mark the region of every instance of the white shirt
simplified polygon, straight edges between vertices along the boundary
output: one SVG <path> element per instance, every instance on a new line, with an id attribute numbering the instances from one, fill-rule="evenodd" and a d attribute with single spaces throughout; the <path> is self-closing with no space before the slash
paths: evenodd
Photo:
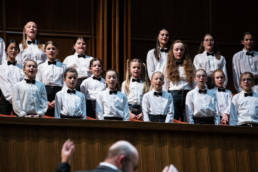
<path id="1" fill-rule="evenodd" d="M 194 117 L 214 117 L 215 122 L 214 120 L 215 125 L 218 125 L 220 121 L 220 118 L 218 110 L 218 106 L 215 92 L 206 88 L 207 92 L 208 93 L 204 94 L 199 93 L 199 89 L 197 86 L 196 88 L 188 92 L 186 98 L 186 115 L 188 123 L 193 124 L 194 124 L 193 116 Z"/>
<path id="2" fill-rule="evenodd" d="M 90 62 L 93 58 L 93 57 L 85 55 L 85 57 L 81 57 L 79 58 L 77 53 L 73 53 L 75 54 L 66 57 L 63 62 L 67 67 L 72 67 L 76 69 L 78 73 L 78 78 L 80 78 L 89 77 L 90 75 L 89 67 L 90 63 Z"/>
<path id="3" fill-rule="evenodd" d="M 62 87 L 63 85 L 63 76 L 65 69 L 66 68 L 64 64 L 58 61 L 56 61 L 56 65 L 53 64 L 49 65 L 48 60 L 38 66 L 38 71 L 36 76 L 36 80 L 37 80 L 45 84 L 45 85 L 52 86 L 58 86 Z"/>
<path id="4" fill-rule="evenodd" d="M 258 78 L 258 52 L 256 51 L 252 51 L 250 52 L 254 54 L 254 56 L 246 55 L 246 51 L 247 52 L 244 48 L 244 50 L 240 51 L 235 54 L 234 54 L 232 62 L 233 74 L 233 79 L 235 88 L 237 91 L 241 91 L 240 82 L 240 75 L 245 72 L 251 72 L 254 76 Z M 256 86 L 256 92 L 258 92 L 258 86 Z"/>
<path id="5" fill-rule="evenodd" d="M 129 104 L 136 105 L 141 105 L 142 99 L 144 92 L 144 84 L 141 80 L 141 82 L 132 82 L 132 78 L 130 79 L 129 88 L 129 94 L 127 95 L 128 101 Z M 126 94 L 125 91 L 125 86 L 126 82 L 125 80 L 122 84 L 121 92 L 125 94 Z"/>
<path id="6" fill-rule="evenodd" d="M 22 66 L 18 64 L 14 65 L 7 65 L 7 61 L 4 61 L 2 65 L 0 65 L 0 89 L 1 89 L 4 96 L 7 101 L 12 102 L 12 95 L 14 87 L 14 85 L 22 80 L 23 80 L 24 76 L 23 69 L 22 71 Z"/>
<path id="7" fill-rule="evenodd" d="M 19 45 L 21 51 L 20 52 L 17 56 L 16 58 L 18 63 L 22 65 L 23 65 L 26 59 L 31 59 L 37 62 L 38 65 L 46 61 L 47 57 L 43 50 L 38 47 L 37 41 L 36 40 L 36 44 L 27 44 L 27 49 L 26 47 L 23 51 L 22 44 Z"/>
<path id="8" fill-rule="evenodd" d="M 85 98 L 84 94 L 79 91 L 75 90 L 75 94 L 71 93 L 67 93 L 68 87 L 64 85 L 61 91 L 57 92 L 55 98 L 55 118 L 61 118 L 60 115 L 61 114 L 67 116 L 82 116 L 83 119 L 86 119 L 86 107 Z"/>
<path id="9" fill-rule="evenodd" d="M 124 121 L 128 121 L 129 119 L 129 115 L 128 102 L 127 98 L 125 94 L 120 92 L 121 91 L 117 91 L 117 94 L 110 94 L 109 91 L 111 91 L 107 88 L 106 90 L 100 92 L 98 95 L 96 102 L 96 111 L 97 117 L 99 120 L 103 120 L 105 116 L 106 117 L 119 117 L 123 119 Z"/>
<path id="10" fill-rule="evenodd" d="M 178 66 L 178 70 L 180 79 L 178 82 L 179 83 L 174 83 L 170 81 L 166 81 L 166 83 L 170 83 L 168 85 L 168 90 L 172 91 L 173 90 L 190 90 L 192 89 L 190 85 L 186 80 L 186 75 L 184 70 L 184 66 L 180 66 L 182 65 Z M 168 80 L 167 78 L 166 80 Z"/>
<path id="11" fill-rule="evenodd" d="M 159 60 L 156 59 L 154 54 L 154 50 L 156 49 L 152 49 L 148 51 L 146 62 L 147 64 L 147 69 L 149 78 L 151 79 L 153 73 L 159 71 L 163 73 L 164 73 L 165 67 L 166 67 L 167 59 L 168 52 L 160 52 L 160 56 Z"/>
<path id="12" fill-rule="evenodd" d="M 253 95 L 251 96 L 245 97 L 244 94 L 245 94 L 244 91 L 242 91 L 234 96 L 233 96 L 231 108 L 231 112 L 230 125 L 240 125 L 245 123 L 250 122 L 258 123 L 258 93 L 253 92 Z"/>
<path id="13" fill-rule="evenodd" d="M 45 114 L 48 108 L 47 97 L 46 90 L 44 84 L 38 81 L 35 81 L 35 84 L 30 84 L 25 82 L 27 81 L 23 80 L 22 80 L 15 85 L 13 91 L 13 97 L 12 101 L 14 112 L 20 117 L 22 117 L 28 114 L 36 114 L 42 116 Z"/>
<path id="14" fill-rule="evenodd" d="M 156 115 L 166 115 L 165 123 L 170 123 L 173 121 L 174 115 L 174 108 L 173 99 L 171 95 L 171 94 L 166 91 L 162 91 L 162 96 L 155 96 L 153 91 L 154 90 L 150 91 L 145 94 L 144 94 L 142 102 L 143 120 L 146 121 L 150 121 L 149 116 L 149 114 Z"/>
<path id="15" fill-rule="evenodd" d="M 96 100 L 98 93 L 106 89 L 106 85 L 104 79 L 102 78 L 101 77 L 100 81 L 96 79 L 93 79 L 93 76 L 90 77 L 84 80 L 80 86 L 80 91 L 85 94 L 86 99 L 91 100 Z"/>
<path id="16" fill-rule="evenodd" d="M 6 61 L 5 45 L 5 44 L 4 40 L 0 37 L 0 65 L 4 62 L 2 61 Z"/>
<path id="17" fill-rule="evenodd" d="M 196 55 L 193 62 L 194 65 L 196 70 L 199 69 L 204 69 L 206 72 L 208 76 L 212 76 L 214 71 L 218 69 L 224 70 L 223 71 L 225 75 L 225 79 L 226 79 L 224 83 L 224 87 L 226 87 L 228 80 L 227 72 L 226 67 L 226 61 L 224 57 L 222 56 L 220 56 L 220 59 L 217 59 L 215 55 L 210 55 L 208 56 L 206 51 L 202 52 L 204 53 L 198 54 Z"/>
<path id="18" fill-rule="evenodd" d="M 217 87 L 212 88 L 214 89 L 210 89 L 215 92 L 218 104 L 218 109 L 221 117 L 222 116 L 225 114 L 231 115 L 230 114 L 230 110 L 232 98 L 232 94 L 231 91 L 226 89 L 225 92 L 220 91 L 219 92 Z"/>

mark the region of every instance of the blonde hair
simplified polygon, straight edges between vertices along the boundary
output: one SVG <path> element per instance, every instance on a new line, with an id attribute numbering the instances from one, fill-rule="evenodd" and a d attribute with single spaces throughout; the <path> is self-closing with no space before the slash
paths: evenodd
<path id="1" fill-rule="evenodd" d="M 116 89 L 119 90 L 120 90 L 119 77 L 118 73 L 114 70 L 112 69 L 110 69 L 106 71 L 105 74 L 105 79 L 106 81 L 106 77 L 109 71 L 110 72 L 114 72 L 116 74 L 117 82 Z M 108 88 L 107 84 L 106 87 Z"/>
<path id="2" fill-rule="evenodd" d="M 166 69 L 166 75 L 167 79 L 173 83 L 177 83 L 176 84 L 180 81 L 178 66 L 176 63 L 176 59 L 173 53 L 173 49 L 175 44 L 178 43 L 182 43 L 184 47 L 184 54 L 182 59 L 183 63 L 184 71 L 186 75 L 186 80 L 192 88 L 193 84 L 193 79 L 194 67 L 191 59 L 187 48 L 185 44 L 180 40 L 175 40 L 171 46 L 169 51 L 168 54 Z"/>
<path id="3" fill-rule="evenodd" d="M 126 73 L 125 88 L 125 94 L 128 96 L 130 92 L 129 88 L 131 76 L 130 69 L 132 61 L 133 62 L 137 62 L 139 63 L 141 67 L 141 71 L 140 78 L 143 82 L 143 92 L 145 93 L 147 92 L 149 88 L 149 84 L 147 75 L 146 66 L 141 60 L 137 58 L 134 58 L 130 60 L 127 60 L 127 69 Z"/>
<path id="4" fill-rule="evenodd" d="M 151 77 L 151 81 L 156 74 L 160 74 L 163 78 L 163 82 L 164 82 L 164 74 L 162 72 L 158 71 L 157 71 L 153 73 Z M 149 89 L 150 90 L 154 89 L 153 88 L 152 83 Z M 164 84 L 165 83 L 163 83 L 163 84 Z"/>
<path id="5" fill-rule="evenodd" d="M 36 27 L 37 26 L 36 23 L 34 21 L 30 21 L 28 22 L 24 25 L 23 32 L 22 44 L 22 48 L 23 50 L 27 48 L 27 41 L 26 43 L 27 37 L 25 33 L 25 26 L 30 22 L 31 22 L 35 23 Z M 44 45 L 39 43 L 37 44 L 38 46 L 38 48 L 44 50 Z M 37 32 L 35 41 L 36 39 L 38 42 L 38 30 Z"/>

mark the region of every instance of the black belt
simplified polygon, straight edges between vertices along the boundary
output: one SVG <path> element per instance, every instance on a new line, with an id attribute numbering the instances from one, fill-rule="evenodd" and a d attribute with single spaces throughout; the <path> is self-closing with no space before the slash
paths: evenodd
<path id="1" fill-rule="evenodd" d="M 149 114 L 150 121 L 153 122 L 165 122 L 166 118 L 167 115 L 159 114 Z"/>
<path id="2" fill-rule="evenodd" d="M 141 105 L 133 104 L 135 105 L 131 104 L 128 104 L 130 112 L 136 115 L 140 114 L 141 112 L 142 114 L 142 109 Z"/>
<path id="3" fill-rule="evenodd" d="M 123 120 L 123 118 L 119 117 L 104 117 L 104 120 Z"/>
<path id="4" fill-rule="evenodd" d="M 197 124 L 214 124 L 214 117 L 193 117 L 194 123 Z"/>
<path id="5" fill-rule="evenodd" d="M 190 91 L 188 90 L 169 90 L 168 92 L 170 93 L 175 92 L 179 94 L 186 94 Z"/>
<path id="6" fill-rule="evenodd" d="M 72 116 L 64 115 L 60 114 L 61 119 L 62 118 L 71 119 L 82 119 L 84 117 L 80 116 Z"/>

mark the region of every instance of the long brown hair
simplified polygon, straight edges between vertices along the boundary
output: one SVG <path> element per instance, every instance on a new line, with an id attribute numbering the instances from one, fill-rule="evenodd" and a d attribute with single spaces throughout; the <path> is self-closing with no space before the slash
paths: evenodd
<path id="1" fill-rule="evenodd" d="M 213 51 L 215 54 L 216 59 L 220 60 L 221 56 L 221 55 L 220 51 L 218 51 L 216 43 L 213 36 L 209 33 L 206 33 L 203 37 L 203 39 L 202 39 L 199 47 L 198 54 L 203 53 L 205 49 L 204 50 L 203 42 L 205 37 L 207 36 L 211 36 L 213 38 L 214 42 Z"/>
<path id="2" fill-rule="evenodd" d="M 157 60 L 161 59 L 160 58 L 160 44 L 158 39 L 159 35 L 162 30 L 165 30 L 169 33 L 167 29 L 163 28 L 159 30 L 156 40 L 156 45 L 154 51 L 154 55 Z M 170 39 L 170 35 L 167 43 L 166 48 L 169 48 L 170 44 L 171 44 Z"/>
<path id="3" fill-rule="evenodd" d="M 178 68 L 178 65 L 176 64 L 176 60 L 174 55 L 173 52 L 174 45 L 177 43 L 182 43 L 184 47 L 185 51 L 182 59 L 183 61 L 184 73 L 185 71 L 186 76 L 186 80 L 192 88 L 193 84 L 193 80 L 194 76 L 193 75 L 194 71 L 194 67 L 191 59 L 189 54 L 187 46 L 180 40 L 175 40 L 171 46 L 169 51 L 168 54 L 166 69 L 166 75 L 167 79 L 173 83 L 177 83 L 181 80 L 180 79 Z"/>
<path id="4" fill-rule="evenodd" d="M 36 24 L 37 27 L 37 25 L 34 21 L 31 21 L 27 22 L 24 26 L 23 31 L 22 46 L 22 50 L 26 49 L 27 47 L 27 42 L 26 44 L 27 37 L 25 33 L 25 26 L 30 22 L 32 22 Z M 44 52 L 44 45 L 39 43 L 38 37 L 38 29 L 37 32 L 35 40 L 37 40 L 38 41 L 38 45 L 37 43 L 39 49 L 43 50 Z"/>
<path id="5" fill-rule="evenodd" d="M 141 74 L 139 80 L 140 78 L 143 82 L 144 87 L 143 88 L 144 93 L 148 91 L 149 87 L 149 83 L 147 75 L 146 66 L 141 60 L 137 58 L 134 58 L 130 60 L 127 60 L 127 68 L 125 84 L 125 94 L 128 95 L 129 95 L 129 88 L 131 76 L 130 69 L 132 61 L 133 62 L 138 62 L 141 66 Z"/>

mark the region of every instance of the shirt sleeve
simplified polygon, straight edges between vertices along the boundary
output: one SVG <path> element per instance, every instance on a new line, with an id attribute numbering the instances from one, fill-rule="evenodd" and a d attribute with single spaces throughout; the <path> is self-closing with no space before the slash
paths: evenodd
<path id="1" fill-rule="evenodd" d="M 129 113 L 128 100 L 126 96 L 124 96 L 123 100 L 124 98 L 124 110 L 123 114 L 124 112 L 123 116 L 123 120 L 125 121 L 129 121 Z"/>
<path id="2" fill-rule="evenodd" d="M 174 108 L 173 99 L 170 93 L 169 97 L 168 106 L 168 112 L 165 122 L 168 123 L 172 123 L 174 118 Z"/>
<path id="3" fill-rule="evenodd" d="M 60 118 L 61 106 L 61 100 L 59 98 L 59 94 L 56 94 L 55 99 L 55 118 Z"/>
<path id="4" fill-rule="evenodd" d="M 233 77 L 234 85 L 235 89 L 239 92 L 240 90 L 240 86 L 239 81 L 240 83 L 239 79 L 240 81 L 240 66 L 238 58 L 238 56 L 236 55 L 233 56 L 232 65 Z"/>
<path id="5" fill-rule="evenodd" d="M 223 68 L 222 69 L 225 75 L 225 79 L 224 86 L 226 88 L 228 82 L 228 78 L 226 66 L 226 61 L 224 57 L 222 55 L 221 57 L 223 60 Z"/>
<path id="6" fill-rule="evenodd" d="M 17 84 L 14 88 L 13 93 L 13 97 L 12 101 L 14 112 L 20 117 L 22 117 L 26 115 L 26 112 L 22 110 L 21 105 L 21 101 L 20 97 L 19 88 Z"/>
<path id="7" fill-rule="evenodd" d="M 88 92 L 87 83 L 85 81 L 87 80 L 84 80 L 80 86 L 80 91 L 84 94 L 87 99 L 89 98 L 88 95 L 89 93 Z"/>
<path id="8" fill-rule="evenodd" d="M 40 108 L 37 113 L 38 115 L 43 116 L 45 116 L 43 115 L 47 112 L 48 106 L 47 95 L 46 90 L 44 85 L 42 83 L 40 90 L 40 106 L 39 106 Z"/>
<path id="9" fill-rule="evenodd" d="M 221 124 L 220 123 L 220 115 L 219 111 L 218 104 L 216 97 L 216 95 L 214 95 L 214 99 L 215 109 L 214 124 L 217 125 Z"/>
<path id="10" fill-rule="evenodd" d="M 155 71 L 154 58 L 155 58 L 154 53 L 154 51 L 150 50 L 147 55 L 146 64 L 147 62 L 147 70 L 149 78 L 150 79 L 151 79 L 152 75 Z"/>
<path id="11" fill-rule="evenodd" d="M 105 118 L 103 117 L 104 111 L 104 107 L 103 102 L 101 96 L 101 95 L 100 93 L 97 97 L 96 102 L 96 112 L 97 116 L 96 116 L 98 120 L 102 120 Z"/>
<path id="12" fill-rule="evenodd" d="M 148 98 L 146 93 L 143 97 L 142 102 L 142 106 L 143 120 L 147 122 L 149 122 L 150 121 L 149 116 L 149 114 L 148 109 L 150 105 L 149 104 Z"/>
<path id="13" fill-rule="evenodd" d="M 186 97 L 186 102 L 185 107 L 187 122 L 190 124 L 194 124 L 193 116 L 194 112 L 194 107 L 193 100 L 191 92 L 189 92 Z"/>
<path id="14" fill-rule="evenodd" d="M 82 99 L 81 103 L 83 114 L 83 119 L 87 119 L 86 105 L 85 97 L 86 96 L 82 95 Z"/>
<path id="15" fill-rule="evenodd" d="M 236 97 L 233 97 L 231 105 L 230 116 L 229 121 L 229 125 L 237 125 L 238 117 L 237 118 L 238 114 L 237 107 Z"/>

